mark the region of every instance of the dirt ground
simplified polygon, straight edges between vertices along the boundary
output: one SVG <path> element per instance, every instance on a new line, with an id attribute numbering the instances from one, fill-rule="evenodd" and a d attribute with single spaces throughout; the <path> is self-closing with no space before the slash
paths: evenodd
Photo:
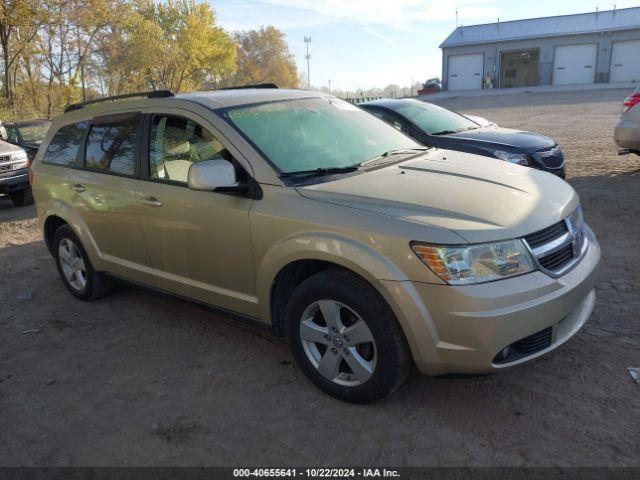
<path id="1" fill-rule="evenodd" d="M 293 365 L 285 343 L 254 327 L 243 326 L 186 302 L 126 286 L 95 304 L 77 301 L 66 292 L 36 228 L 34 207 L 14 208 L 6 199 L 0 203 L 0 466 L 135 465 L 245 465 L 359 465 L 640 466 L 640 389 L 624 367 L 640 367 L 640 156 L 618 157 L 611 138 L 626 90 L 592 92 L 525 94 L 443 100 L 448 107 L 488 117 L 501 125 L 541 132 L 557 139 L 568 158 L 568 180 L 580 194 L 587 219 L 602 243 L 603 257 L 597 288 L 598 299 L 595 311 L 583 330 L 557 351 L 521 367 L 490 376 L 466 378 L 427 378 L 414 373 L 393 397 L 368 407 L 344 404 L 319 392 Z"/>

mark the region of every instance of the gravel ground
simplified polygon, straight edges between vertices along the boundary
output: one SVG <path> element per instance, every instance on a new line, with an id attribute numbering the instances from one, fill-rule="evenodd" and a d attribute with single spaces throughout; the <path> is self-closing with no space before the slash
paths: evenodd
<path id="1" fill-rule="evenodd" d="M 78 302 L 66 292 L 36 228 L 34 207 L 13 208 L 7 200 L 0 200 L 0 456 L 1 466 L 134 465 L 361 465 L 469 465 L 640 466 L 640 390 L 624 367 L 640 365 L 640 243 L 640 156 L 618 157 L 611 138 L 626 90 L 593 92 L 526 94 L 446 100 L 441 104 L 493 119 L 501 125 L 546 133 L 560 142 L 568 159 L 568 179 L 581 195 L 586 217 L 603 245 L 603 259 L 597 287 L 598 301 L 593 315 L 582 331 L 557 351 L 523 366 L 491 376 L 464 378 L 427 378 L 414 373 L 393 397 L 371 406 L 349 406 L 320 393 L 297 371 L 283 342 L 254 327 L 243 326 L 182 301 L 132 287 L 121 287 L 111 296 L 95 303 Z"/>

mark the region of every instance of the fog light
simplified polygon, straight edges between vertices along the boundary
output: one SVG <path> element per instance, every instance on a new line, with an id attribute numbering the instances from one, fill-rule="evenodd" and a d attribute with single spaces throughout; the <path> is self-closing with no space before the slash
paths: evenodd
<path id="1" fill-rule="evenodd" d="M 504 348 L 501 353 L 502 358 L 504 359 L 508 358 L 511 352 L 511 346 L 508 346 Z"/>

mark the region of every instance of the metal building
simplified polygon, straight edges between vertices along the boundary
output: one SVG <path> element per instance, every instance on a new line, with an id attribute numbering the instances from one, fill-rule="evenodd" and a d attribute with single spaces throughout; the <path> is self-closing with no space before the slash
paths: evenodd
<path id="1" fill-rule="evenodd" d="M 444 89 L 457 90 L 521 87 L 539 85 L 558 85 L 615 82 L 640 82 L 640 7 L 629 8 L 572 15 L 530 19 L 471 26 L 461 26 L 455 29 L 440 46 L 443 53 L 442 76 Z"/>

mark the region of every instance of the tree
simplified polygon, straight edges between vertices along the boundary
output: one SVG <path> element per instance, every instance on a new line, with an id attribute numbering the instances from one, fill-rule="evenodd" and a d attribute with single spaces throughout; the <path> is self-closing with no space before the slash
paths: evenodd
<path id="1" fill-rule="evenodd" d="M 295 62 L 284 39 L 284 34 L 272 25 L 255 30 L 236 32 L 235 39 L 237 46 L 237 69 L 235 74 L 224 79 L 225 86 L 267 83 L 274 83 L 281 87 L 296 88 L 299 84 L 298 74 Z"/>
<path id="2" fill-rule="evenodd" d="M 12 89 L 11 70 L 25 49 L 37 34 L 43 20 L 39 13 L 41 13 L 36 0 L 0 0 L 0 48 L 2 52 L 3 72 L 2 70 L 3 96 L 10 105 L 12 101 Z"/>
<path id="3" fill-rule="evenodd" d="M 170 0 L 165 3 L 148 0 L 139 3 L 134 25 L 125 44 L 130 58 L 137 58 L 142 75 L 153 88 L 176 91 L 196 89 L 205 81 L 216 81 L 224 76 L 229 75 L 235 70 L 236 50 L 232 41 L 223 29 L 215 25 L 215 14 L 208 3 L 196 3 L 192 0 Z"/>

